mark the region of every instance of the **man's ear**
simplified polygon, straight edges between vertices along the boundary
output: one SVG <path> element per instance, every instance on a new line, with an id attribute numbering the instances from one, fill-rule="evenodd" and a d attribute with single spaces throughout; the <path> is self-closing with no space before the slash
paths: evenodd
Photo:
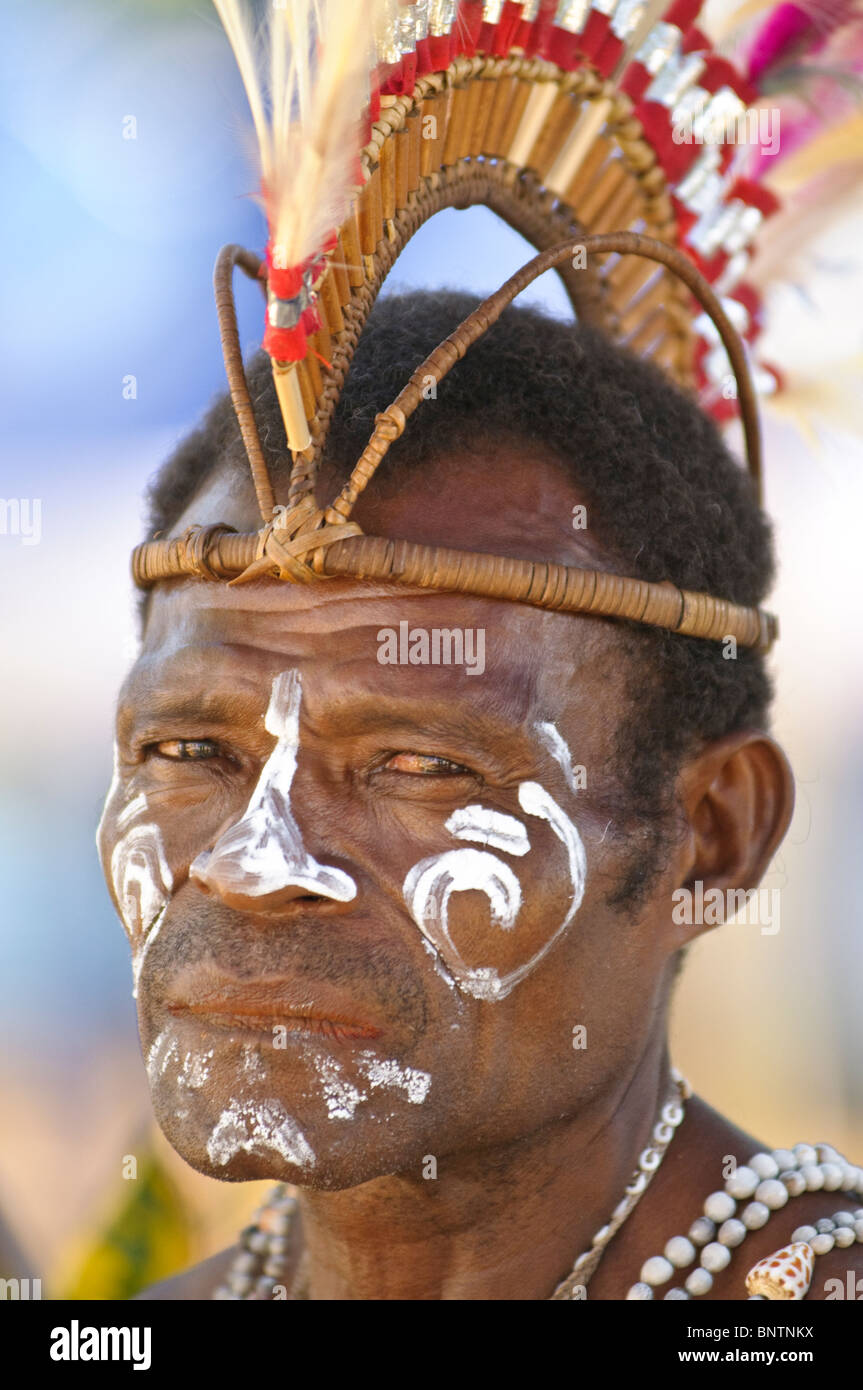
<path id="1" fill-rule="evenodd" d="M 676 788 L 689 827 L 679 849 L 677 885 L 691 889 L 700 879 L 705 893 L 710 889 L 756 889 L 790 824 L 794 803 L 794 781 L 787 758 L 773 738 L 761 732 L 739 732 L 712 742 L 683 766 Z"/>

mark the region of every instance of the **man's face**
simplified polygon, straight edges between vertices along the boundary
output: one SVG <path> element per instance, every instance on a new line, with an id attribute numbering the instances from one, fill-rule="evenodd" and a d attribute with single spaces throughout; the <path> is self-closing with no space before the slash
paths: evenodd
<path id="1" fill-rule="evenodd" d="M 276 1178 L 322 1188 L 342 1188 L 396 1171 L 420 1174 L 426 1160 L 518 1138 L 580 1109 L 637 1056 L 649 1031 L 669 950 L 666 931 L 671 883 L 661 881 L 635 921 L 606 906 L 632 852 L 610 770 L 620 721 L 631 716 L 624 691 L 627 672 L 608 624 L 507 603 L 334 580 L 305 586 L 268 582 L 232 589 L 214 582 L 175 581 L 154 593 L 142 652 L 121 693 L 117 732 L 117 769 L 99 835 L 104 868 L 131 939 L 141 1035 L 157 1118 L 170 1142 L 196 1169 L 224 1179 Z M 548 461 L 491 460 L 471 459 L 444 488 L 430 475 L 403 500 L 369 501 L 355 514 L 368 532 L 598 566 L 598 552 L 568 526 L 574 498 Z M 226 519 L 251 530 L 256 520 L 215 481 L 193 507 L 195 520 Z M 503 499 L 488 483 L 502 466 L 516 481 Z M 519 526 L 530 502 L 534 522 L 527 542 Z"/>

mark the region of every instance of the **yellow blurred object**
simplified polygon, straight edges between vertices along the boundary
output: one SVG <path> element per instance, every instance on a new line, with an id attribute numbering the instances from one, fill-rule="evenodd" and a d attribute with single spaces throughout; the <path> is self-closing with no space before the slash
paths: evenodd
<path id="1" fill-rule="evenodd" d="M 127 1180 L 128 1191 L 117 1197 L 114 1214 L 103 1228 L 81 1239 L 73 1265 L 77 1272 L 61 1286 L 60 1298 L 91 1300 L 129 1300 L 142 1289 L 183 1269 L 190 1263 L 192 1250 L 192 1223 L 188 1209 L 177 1188 L 156 1156 L 151 1151 L 138 1161 L 137 1177 Z"/>
<path id="2" fill-rule="evenodd" d="M 780 196 L 786 197 L 795 192 L 810 179 L 821 178 L 830 170 L 845 163 L 857 170 L 858 176 L 863 155 L 863 113 L 855 109 L 851 114 L 815 134 L 796 150 L 777 162 L 776 168 L 765 175 L 764 182 Z"/>
<path id="3" fill-rule="evenodd" d="M 813 456 L 819 456 L 823 448 L 819 428 L 830 428 L 854 435 L 863 435 L 863 403 L 859 391 L 859 383 L 863 375 L 863 353 L 856 353 L 847 358 L 828 363 L 824 369 L 810 375 L 795 373 L 787 377 L 781 392 L 765 400 L 765 412 L 789 422 L 799 433 Z"/>

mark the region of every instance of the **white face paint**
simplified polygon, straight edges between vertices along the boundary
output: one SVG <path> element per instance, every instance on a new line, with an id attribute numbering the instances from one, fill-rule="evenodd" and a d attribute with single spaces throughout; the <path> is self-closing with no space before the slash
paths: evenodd
<path id="1" fill-rule="evenodd" d="M 187 1052 L 184 1056 L 177 1080 L 180 1087 L 190 1090 L 197 1090 L 203 1087 L 209 1078 L 210 1072 L 210 1064 L 214 1056 L 214 1049 L 203 1052 Z"/>
<path id="2" fill-rule="evenodd" d="M 129 802 L 118 815 L 116 819 L 116 827 L 122 830 L 147 810 L 147 799 L 144 794 L 140 794 Z"/>
<path id="3" fill-rule="evenodd" d="M 180 1066 L 180 1053 L 176 1036 L 173 1028 L 168 1028 L 159 1033 L 149 1050 L 145 1065 L 148 1078 L 151 1085 L 155 1084 L 157 1078 L 162 1077 L 172 1063 Z"/>
<path id="4" fill-rule="evenodd" d="M 297 767 L 301 694 L 300 676 L 294 671 L 286 671 L 274 680 L 264 727 L 279 740 L 262 770 L 248 806 L 241 819 L 221 836 L 212 851 L 200 854 L 190 867 L 191 876 L 220 892 L 261 900 L 290 887 L 344 902 L 352 900 L 358 892 L 353 878 L 337 868 L 319 864 L 305 849 L 300 829 L 291 810 L 290 791 Z"/>
<path id="5" fill-rule="evenodd" d="M 445 828 L 458 839 L 469 840 L 520 856 L 526 854 L 531 848 L 524 825 L 514 817 L 477 805 L 472 805 L 455 811 L 445 823 Z"/>
<path id="6" fill-rule="evenodd" d="M 297 1123 L 277 1099 L 258 1101 L 232 1099 L 229 1106 L 221 1115 L 208 1140 L 207 1151 L 210 1161 L 222 1167 L 240 1152 L 264 1155 L 275 1153 L 296 1166 L 307 1169 L 315 1167 L 315 1155 Z"/>
<path id="7" fill-rule="evenodd" d="M 519 802 L 524 812 L 547 821 L 567 850 L 573 897 L 564 920 L 546 942 L 529 960 L 503 976 L 492 966 L 468 967 L 452 941 L 448 922 L 448 905 L 452 892 L 475 890 L 488 896 L 492 923 L 506 931 L 513 930 L 521 903 L 521 888 L 510 866 L 491 853 L 466 849 L 448 851 L 421 861 L 410 870 L 403 885 L 403 894 L 414 921 L 445 962 L 460 989 L 475 998 L 488 1001 L 505 998 L 520 981 L 533 971 L 571 921 L 582 901 L 586 874 L 586 856 L 578 830 L 560 806 L 537 782 L 526 782 L 519 785 Z M 454 812 L 445 825 L 458 838 L 473 839 L 522 856 L 531 849 L 524 826 L 515 819 L 476 805 Z"/>
<path id="8" fill-rule="evenodd" d="M 212 1062 L 215 1056 L 215 1049 L 182 1051 L 175 1027 L 169 1025 L 158 1034 L 148 1052 L 145 1064 L 147 1074 L 151 1087 L 168 1075 L 179 1092 L 190 1092 L 204 1089 L 210 1079 Z M 243 1049 L 242 1074 L 245 1079 L 255 1082 L 265 1079 L 266 1071 L 255 1047 L 246 1044 Z M 188 1115 L 188 1111 L 183 1111 L 182 1116 Z"/>
<path id="9" fill-rule="evenodd" d="M 147 797 L 141 794 L 133 798 L 117 815 L 113 825 L 125 832 L 113 849 L 110 864 L 111 881 L 124 925 L 132 947 L 133 998 L 137 998 L 139 977 L 145 956 L 160 929 L 163 916 L 173 890 L 173 879 L 167 862 L 160 830 L 155 824 L 131 825 L 134 820 L 148 813 Z M 112 779 L 96 834 L 97 849 L 101 853 L 111 805 L 121 785 L 118 750 L 115 742 Z"/>
<path id="10" fill-rule="evenodd" d="M 132 957 L 133 986 L 132 997 L 136 1000 L 138 996 L 138 990 L 141 972 L 148 952 L 153 942 L 159 934 L 164 918 L 166 907 L 163 907 L 149 930 L 144 937 L 139 949 L 133 952 Z"/>
<path id="11" fill-rule="evenodd" d="M 246 1045 L 243 1049 L 243 1059 L 242 1066 L 243 1076 L 251 1082 L 258 1082 L 266 1079 L 268 1074 L 259 1052 L 254 1046 Z"/>
<path id="12" fill-rule="evenodd" d="M 369 1081 L 369 1090 L 360 1089 L 342 1076 L 342 1064 L 333 1058 L 319 1055 L 313 1058 L 313 1064 L 321 1083 L 322 1092 L 330 1120 L 352 1120 L 357 1107 L 368 1100 L 370 1091 L 381 1089 L 403 1090 L 410 1104 L 420 1104 L 425 1100 L 431 1085 L 431 1075 L 414 1068 L 402 1067 L 393 1059 L 380 1059 L 372 1051 L 363 1051 L 356 1059 L 357 1070 Z"/>
<path id="13" fill-rule="evenodd" d="M 567 850 L 572 888 L 572 897 L 569 909 L 556 935 L 570 923 L 582 901 L 586 877 L 586 856 L 582 840 L 576 827 L 560 806 L 540 784 L 528 781 L 520 784 L 518 792 L 520 805 L 526 813 L 546 820 Z"/>
<path id="14" fill-rule="evenodd" d="M 116 844 L 111 857 L 111 875 L 115 894 L 132 947 L 133 997 L 137 997 L 139 979 L 145 956 L 160 929 L 173 887 L 173 880 L 166 858 L 160 831 L 154 824 L 132 826 Z M 135 798 L 143 803 L 137 812 L 146 811 L 145 798 Z"/>
<path id="15" fill-rule="evenodd" d="M 343 1066 L 335 1059 L 318 1054 L 312 1060 L 321 1084 L 322 1093 L 330 1120 L 352 1120 L 357 1106 L 367 1099 L 367 1095 L 341 1076 Z"/>
<path id="16" fill-rule="evenodd" d="M 479 999 L 503 998 L 504 983 L 493 966 L 472 968 L 467 965 L 451 939 L 448 922 L 448 903 L 453 892 L 475 890 L 488 896 L 492 923 L 507 931 L 513 927 L 521 904 L 521 889 L 515 874 L 501 859 L 487 852 L 465 848 L 446 852 L 421 861 L 410 870 L 403 886 L 403 893 L 413 919 L 428 940 L 442 956 L 456 981 L 464 991 Z"/>
<path id="17" fill-rule="evenodd" d="M 373 1053 L 368 1051 L 360 1053 L 357 1062 L 358 1069 L 368 1080 L 372 1090 L 380 1088 L 396 1088 L 404 1091 L 409 1102 L 413 1104 L 423 1104 L 431 1085 L 431 1075 L 414 1068 L 407 1067 L 403 1068 L 393 1059 L 380 1059 Z"/>
<path id="18" fill-rule="evenodd" d="M 571 752 L 566 742 L 554 724 L 550 722 L 540 722 L 535 724 L 534 728 L 545 747 L 561 768 L 569 788 L 573 793 L 577 793 L 579 789 L 576 778 Z"/>

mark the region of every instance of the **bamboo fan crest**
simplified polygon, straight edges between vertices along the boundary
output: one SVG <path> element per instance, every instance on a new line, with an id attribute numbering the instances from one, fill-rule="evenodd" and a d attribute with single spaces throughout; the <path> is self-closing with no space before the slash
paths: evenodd
<path id="1" fill-rule="evenodd" d="M 535 245 L 541 255 L 482 305 L 417 371 L 439 378 L 543 267 L 557 267 L 577 314 L 658 364 L 722 415 L 734 401 L 743 418 L 751 477 L 760 488 L 760 444 L 747 355 L 759 328 L 758 301 L 743 278 L 753 237 L 774 204 L 761 190 L 736 177 L 730 152 L 711 140 L 718 122 L 750 96 L 730 65 L 709 52 L 694 25 L 698 0 L 597 0 L 592 4 L 441 2 L 356 4 L 356 0 L 291 0 L 271 14 L 266 73 L 262 78 L 247 9 L 236 0 L 215 0 L 241 68 L 258 137 L 269 238 L 264 261 L 236 247 L 224 248 L 216 267 L 216 296 L 230 389 L 245 441 L 264 525 L 256 536 L 238 537 L 224 527 L 194 528 L 183 537 L 138 546 L 134 560 L 135 581 L 144 586 L 181 573 L 245 582 L 270 575 L 300 583 L 338 573 L 507 598 L 540 606 L 628 618 L 715 640 L 733 635 L 741 644 L 767 649 L 777 630 L 771 615 L 662 585 L 542 563 L 518 562 L 364 536 L 350 515 L 357 498 L 418 402 L 414 379 L 385 412 L 342 494 L 322 510 L 313 501 L 317 464 L 345 374 L 374 299 L 399 252 L 426 219 L 444 207 L 489 206 Z M 286 501 L 274 525 L 276 498 L 257 432 L 242 365 L 231 285 L 235 265 L 264 284 L 267 299 L 265 336 L 293 462 Z M 701 137 L 684 147 L 674 142 L 672 121 L 685 104 Z"/>

